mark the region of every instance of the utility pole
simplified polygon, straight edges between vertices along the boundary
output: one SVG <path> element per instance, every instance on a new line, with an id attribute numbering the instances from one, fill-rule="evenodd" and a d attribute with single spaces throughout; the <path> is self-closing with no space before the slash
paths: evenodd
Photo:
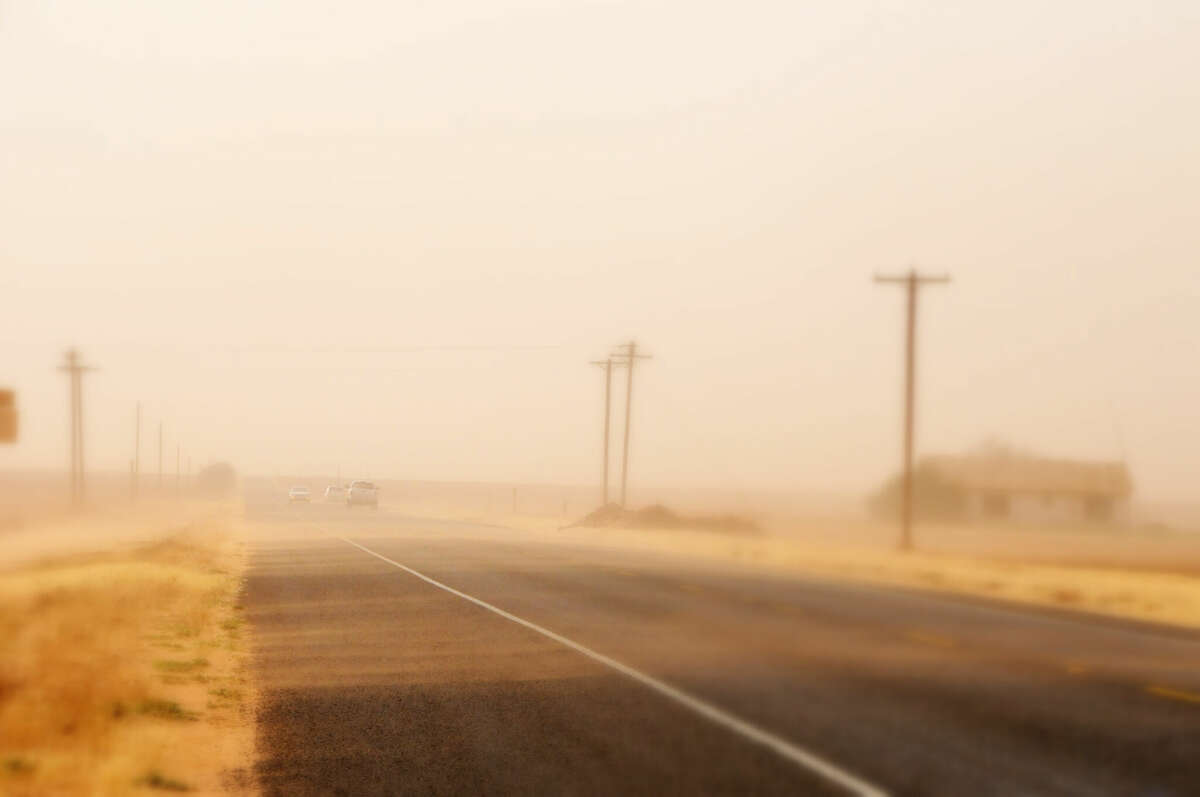
<path id="1" fill-rule="evenodd" d="M 77 490 L 77 495 L 74 499 L 76 503 L 83 503 L 85 491 L 83 431 L 82 427 L 83 421 L 81 409 L 82 400 L 81 375 L 77 369 L 73 369 L 71 376 L 72 406 L 73 421 L 72 426 L 72 439 L 73 458 L 75 463 L 76 475 L 72 480 L 73 490 Z"/>
<path id="2" fill-rule="evenodd" d="M 142 414 L 141 402 L 137 402 L 136 407 L 135 439 L 133 466 L 133 495 L 135 499 L 138 497 L 140 482 L 140 438 Z"/>
<path id="3" fill-rule="evenodd" d="M 64 364 L 57 369 L 69 374 L 71 458 L 71 476 L 70 481 L 72 502 L 76 505 L 82 504 L 85 493 L 84 441 L 82 398 L 82 374 L 96 369 L 82 364 L 80 356 L 74 348 L 65 353 Z"/>
<path id="4" fill-rule="evenodd" d="M 607 506 L 609 502 L 609 460 L 610 440 L 611 392 L 612 370 L 614 363 L 614 357 L 610 356 L 604 360 L 591 361 L 591 364 L 603 367 L 605 375 L 605 399 L 603 433 L 603 454 L 602 505 Z"/>
<path id="5" fill-rule="evenodd" d="M 904 396 L 903 473 L 901 516 L 901 535 L 898 546 L 901 551 L 910 551 L 913 545 L 912 530 L 913 500 L 913 460 L 915 429 L 916 330 L 917 322 L 918 295 L 921 285 L 950 283 L 950 277 L 945 275 L 922 276 L 913 267 L 907 274 L 890 276 L 875 275 L 875 283 L 904 284 L 907 293 L 906 344 L 906 359 Z"/>
<path id="6" fill-rule="evenodd" d="M 12 390 L 0 389 L 0 443 L 13 443 L 17 442 L 18 424 L 18 414 L 15 404 L 15 396 Z"/>
<path id="7" fill-rule="evenodd" d="M 628 367 L 627 376 L 626 405 L 622 469 L 621 504 L 623 510 L 626 506 L 631 414 L 633 377 L 635 361 L 639 359 L 649 359 L 649 355 L 638 354 L 636 341 L 630 341 L 620 346 L 625 351 L 616 353 L 619 358 L 618 362 Z"/>

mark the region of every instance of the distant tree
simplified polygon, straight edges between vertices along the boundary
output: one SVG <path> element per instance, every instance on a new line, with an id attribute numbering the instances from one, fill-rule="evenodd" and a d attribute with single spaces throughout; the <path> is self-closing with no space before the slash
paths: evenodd
<path id="1" fill-rule="evenodd" d="M 237 480 L 236 471 L 229 463 L 220 462 L 205 467 L 198 472 L 196 482 L 197 490 L 203 493 L 211 495 L 226 495 L 235 489 Z"/>
<path id="2" fill-rule="evenodd" d="M 997 436 L 992 436 L 983 440 L 967 452 L 969 455 L 988 459 L 1003 459 L 1027 457 L 1032 456 L 1029 452 L 1020 447 L 1010 443 Z"/>
<path id="3" fill-rule="evenodd" d="M 913 470 L 913 510 L 916 517 L 931 520 L 952 520 L 962 516 L 966 509 L 963 494 L 946 483 L 936 469 L 924 463 L 918 463 Z M 867 501 L 869 509 L 878 516 L 898 519 L 902 502 L 903 474 L 896 474 L 885 482 Z"/>

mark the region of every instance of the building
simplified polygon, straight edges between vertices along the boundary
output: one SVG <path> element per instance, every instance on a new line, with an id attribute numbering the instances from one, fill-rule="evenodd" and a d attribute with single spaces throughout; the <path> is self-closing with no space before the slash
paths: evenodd
<path id="1" fill-rule="evenodd" d="M 1028 522 L 1114 522 L 1126 519 L 1132 484 L 1126 465 L 1118 462 L 1090 462 L 1044 458 L 1000 449 L 958 456 L 931 456 L 920 462 L 921 494 L 940 497 L 939 503 L 953 515 L 967 519 L 995 519 Z"/>

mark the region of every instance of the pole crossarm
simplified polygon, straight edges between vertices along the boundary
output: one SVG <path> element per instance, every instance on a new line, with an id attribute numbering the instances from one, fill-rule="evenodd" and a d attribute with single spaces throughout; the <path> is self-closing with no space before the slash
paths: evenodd
<path id="1" fill-rule="evenodd" d="M 939 275 L 923 275 L 911 273 L 907 275 L 884 275 L 876 274 L 873 280 L 877 283 L 904 284 L 914 280 L 917 284 L 943 284 L 952 282 L 952 278 L 948 275 L 943 274 Z"/>

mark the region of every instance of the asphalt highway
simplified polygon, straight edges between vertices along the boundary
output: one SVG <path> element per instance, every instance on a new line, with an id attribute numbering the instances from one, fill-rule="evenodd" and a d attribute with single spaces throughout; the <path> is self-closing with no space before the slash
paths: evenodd
<path id="1" fill-rule="evenodd" d="M 682 558 L 636 555 L 515 537 L 502 529 L 315 504 L 297 507 L 262 503 L 247 508 L 268 532 L 254 544 L 244 603 L 255 636 L 254 666 L 260 689 L 257 774 L 265 794 L 715 794 L 1200 795 L 1200 638 L 1130 624 L 1118 625 L 911 592 L 713 568 Z"/>

